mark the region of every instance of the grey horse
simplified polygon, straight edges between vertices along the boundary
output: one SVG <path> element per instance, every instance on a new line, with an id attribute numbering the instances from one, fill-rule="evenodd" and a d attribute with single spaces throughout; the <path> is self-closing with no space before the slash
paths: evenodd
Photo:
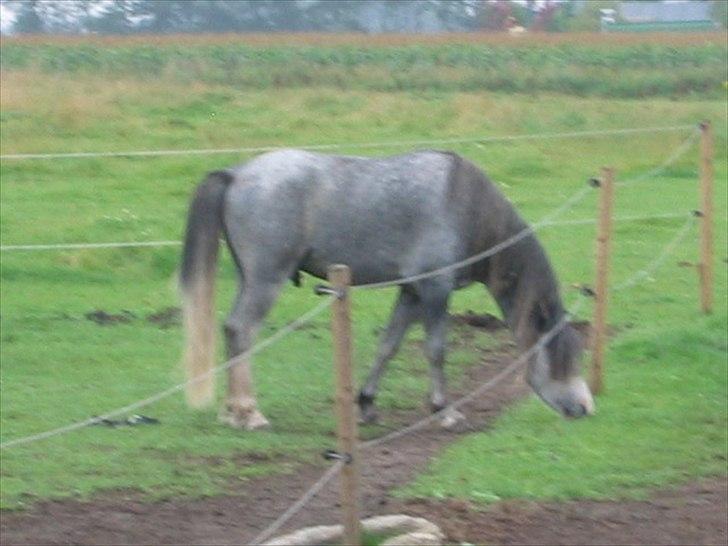
<path id="1" fill-rule="evenodd" d="M 434 270 L 473 256 L 526 229 L 527 225 L 504 196 L 478 167 L 455 153 L 427 150 L 382 158 L 338 156 L 288 149 L 265 153 L 244 164 L 209 174 L 198 188 L 190 206 L 181 269 L 183 312 L 187 341 L 184 360 L 190 380 L 186 399 L 195 408 L 213 401 L 214 286 L 219 240 L 222 231 L 237 268 L 240 288 L 224 327 L 228 358 L 240 357 L 229 369 L 228 393 L 220 418 L 234 427 L 254 429 L 269 425 L 257 406 L 252 380 L 250 360 L 244 354 L 252 345 L 262 321 L 288 279 L 298 283 L 300 270 L 324 279 L 331 264 L 346 264 L 351 268 L 354 285 L 393 280 Z M 448 300 L 452 291 L 480 281 L 492 293 L 521 351 L 529 348 L 565 316 L 556 277 L 541 244 L 531 233 L 496 254 L 471 265 L 401 286 L 389 324 L 384 331 L 372 370 L 358 397 L 363 421 L 376 419 L 374 402 L 381 377 L 412 322 L 422 321 L 426 334 L 426 355 L 431 369 L 431 407 L 436 412 L 447 406 L 444 371 Z M 579 335 L 567 324 L 529 359 L 527 379 L 532 388 L 549 405 L 566 416 L 577 417 L 593 412 L 592 395 L 578 371 L 582 348 Z"/>

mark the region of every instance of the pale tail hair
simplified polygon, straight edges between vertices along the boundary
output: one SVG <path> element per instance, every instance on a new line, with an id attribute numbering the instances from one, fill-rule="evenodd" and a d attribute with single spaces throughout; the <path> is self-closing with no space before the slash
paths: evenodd
<path id="1" fill-rule="evenodd" d="M 186 341 L 183 360 L 187 381 L 186 397 L 189 405 L 196 408 L 208 406 L 215 400 L 214 372 L 215 358 L 215 331 L 214 308 L 215 280 L 220 232 L 222 228 L 223 201 L 226 189 L 231 180 L 231 175 L 224 171 L 210 173 L 199 186 L 190 206 L 184 245 L 180 281 L 183 321 Z"/>

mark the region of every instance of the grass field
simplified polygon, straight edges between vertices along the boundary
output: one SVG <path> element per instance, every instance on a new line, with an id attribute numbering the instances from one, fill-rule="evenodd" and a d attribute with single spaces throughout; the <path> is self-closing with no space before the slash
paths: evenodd
<path id="1" fill-rule="evenodd" d="M 128 77 L 156 80 L 162 77 L 186 84 L 198 82 L 264 89 L 320 86 L 371 91 L 499 91 L 524 93 L 557 92 L 581 96 L 646 97 L 722 96 L 728 75 L 725 63 L 725 37 L 722 31 L 676 38 L 668 35 L 637 39 L 622 35 L 591 34 L 530 36 L 519 39 L 497 34 L 447 34 L 425 40 L 421 37 L 328 37 L 324 35 L 294 35 L 237 37 L 186 36 L 146 38 L 51 39 L 4 39 L 1 67 L 6 70 L 25 68 L 51 74 L 96 74 L 112 80 Z"/>
<path id="2" fill-rule="evenodd" d="M 122 73 L 113 78 L 92 69 L 69 72 L 20 65 L 2 68 L 2 153 L 205 148 L 342 143 L 341 153 L 385 154 L 410 149 L 406 146 L 359 150 L 356 143 L 691 124 L 710 118 L 716 131 L 716 309 L 711 317 L 699 315 L 695 272 L 675 262 L 697 260 L 696 231 L 654 277 L 632 290 L 614 295 L 609 321 L 618 330 L 608 355 L 607 393 L 598 400 L 598 416 L 578 422 L 564 422 L 534 400 L 511 409 L 492 431 L 465 437 L 403 494 L 465 497 L 486 501 L 509 497 L 619 496 L 725 470 L 726 444 L 726 131 L 722 81 L 674 100 L 669 95 L 640 99 L 539 92 L 511 94 L 486 90 L 420 89 L 390 91 L 310 85 L 265 88 L 205 79 L 182 85 L 176 76 L 152 77 Z M 179 248 L 148 248 L 1 253 L 2 442 L 88 418 L 165 389 L 183 378 L 176 365 L 181 347 L 180 326 L 161 327 L 147 318 L 178 304 L 174 282 Z M 331 443 L 332 409 L 331 351 L 326 315 L 257 356 L 255 367 L 260 403 L 276 428 L 256 434 L 237 433 L 216 423 L 215 411 L 190 412 L 179 394 L 140 412 L 160 419 L 161 425 L 113 429 L 94 427 L 2 452 L 2 508 L 20 508 L 44 498 L 87 497 L 104 490 L 135 490 L 152 499 L 220 494 L 256 474 L 292 471 Z M 179 239 L 190 192 L 206 171 L 246 159 L 245 153 L 229 155 L 1 161 L 0 234 L 3 245 Z M 636 176 L 662 163 L 689 133 L 685 131 L 601 138 L 553 139 L 448 146 L 483 166 L 529 221 L 538 219 L 562 203 L 605 165 L 615 166 L 620 180 Z M 697 149 L 693 150 L 659 176 L 617 191 L 616 217 L 689 211 L 697 207 Z M 567 304 L 576 298 L 572 284 L 592 283 L 594 227 L 589 224 L 547 227 L 540 234 L 564 287 Z M 677 218 L 617 223 L 612 278 L 615 285 L 647 265 L 683 222 Z M 421 407 L 427 388 L 427 370 L 416 343 L 422 334 L 417 329 L 394 363 L 382 389 L 381 410 Z M 355 294 L 355 358 L 362 376 L 373 357 L 379 327 L 386 321 L 394 292 Z M 318 303 L 308 278 L 304 289 L 288 288 L 266 323 L 264 337 Z M 455 383 L 478 358 L 477 347 L 458 342 L 449 357 L 448 376 Z M 469 288 L 454 296 L 453 310 L 496 311 L 481 288 Z M 218 316 L 222 321 L 234 289 L 231 261 L 225 256 L 220 276 Z M 596 195 L 590 195 L 563 219 L 594 218 Z M 102 327 L 84 316 L 99 309 L 127 320 Z M 479 333 L 470 343 L 482 348 L 493 342 Z M 664 59 L 654 66 L 655 74 L 671 72 Z M 441 71 L 433 65 L 423 73 L 436 78 Z"/>

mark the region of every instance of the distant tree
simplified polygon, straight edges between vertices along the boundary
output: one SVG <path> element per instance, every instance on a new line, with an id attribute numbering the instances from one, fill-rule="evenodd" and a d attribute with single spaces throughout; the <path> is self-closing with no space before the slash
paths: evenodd
<path id="1" fill-rule="evenodd" d="M 75 33 L 91 32 L 119 34 L 137 32 L 155 33 L 196 32 L 347 31 L 362 32 L 427 32 L 471 30 L 479 28 L 479 18 L 490 3 L 483 0 L 2 0 L 16 15 L 16 23 L 11 31 L 22 33 L 46 32 Z M 508 0 L 498 0 L 501 6 L 509 5 Z"/>
<path id="2" fill-rule="evenodd" d="M 510 18 L 513 17 L 514 9 L 517 5 L 512 3 L 508 0 L 495 0 L 497 1 L 487 3 L 481 12 L 479 21 L 481 28 L 494 31 L 503 30 L 507 30 Z"/>
<path id="3" fill-rule="evenodd" d="M 181 0 L 146 0 L 138 5 L 135 15 L 140 18 L 139 30 L 152 33 L 166 33 L 183 32 L 190 29 L 189 21 L 194 8 L 190 9 L 193 2 L 189 2 Z"/>
<path id="4" fill-rule="evenodd" d="M 549 31 L 556 30 L 555 25 L 556 16 L 562 7 L 551 0 L 547 0 L 541 7 L 530 28 L 535 31 Z"/>
<path id="5" fill-rule="evenodd" d="M 45 32 L 46 29 L 39 12 L 38 0 L 7 2 L 7 7 L 15 12 L 15 20 L 12 28 L 15 33 L 22 34 L 36 34 Z"/>
<path id="6" fill-rule="evenodd" d="M 115 0 L 114 2 L 97 4 L 94 10 L 90 10 L 84 25 L 89 31 L 104 34 L 125 34 L 134 32 L 138 27 L 139 22 L 135 19 L 142 13 L 142 5 L 145 0 Z"/>
<path id="7" fill-rule="evenodd" d="M 565 30 L 570 31 L 600 31 L 600 9 L 617 9 L 619 2 L 618 0 L 575 0 L 573 3 L 572 11 L 573 15 L 566 23 Z M 724 0 L 719 1 L 724 3 Z"/>
<path id="8" fill-rule="evenodd" d="M 429 0 L 429 8 L 436 17 L 437 22 L 441 30 L 458 31 L 469 30 L 473 30 L 477 28 L 477 16 L 484 3 L 479 0 Z"/>
<path id="9" fill-rule="evenodd" d="M 202 30 L 214 32 L 232 32 L 244 30 L 248 17 L 251 12 L 251 7 L 248 2 L 232 2 L 228 0 L 213 0 L 197 7 L 199 12 L 198 15 L 202 22 Z"/>
<path id="10" fill-rule="evenodd" d="M 80 0 L 11 0 L 4 3 L 7 7 L 15 13 L 15 20 L 12 30 L 16 33 L 22 34 L 43 32 L 69 34 L 81 33 L 85 31 L 84 22 L 90 9 L 96 2 Z"/>

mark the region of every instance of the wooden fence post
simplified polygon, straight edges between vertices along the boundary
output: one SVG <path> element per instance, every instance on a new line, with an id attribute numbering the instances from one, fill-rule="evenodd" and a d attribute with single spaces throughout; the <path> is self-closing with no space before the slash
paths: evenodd
<path id="1" fill-rule="evenodd" d="M 590 381 L 590 388 L 595 395 L 601 393 L 604 387 L 603 368 L 608 296 L 608 280 L 613 200 L 614 192 L 614 172 L 612 168 L 604 167 L 602 171 L 602 177 L 599 184 L 601 188 L 599 210 L 599 219 L 596 246 L 596 273 L 594 317 L 592 335 L 592 363 Z"/>
<path id="2" fill-rule="evenodd" d="M 350 269 L 344 265 L 332 265 L 328 271 L 328 279 L 334 289 L 338 292 L 339 296 L 332 306 L 332 325 L 335 373 L 336 377 L 336 405 L 338 441 L 339 454 L 345 458 L 345 463 L 342 469 L 341 490 L 341 500 L 343 512 L 344 544 L 348 546 L 359 546 L 361 542 L 361 535 L 359 509 L 359 473 L 357 440 L 358 436 L 354 402 L 352 347 L 349 288 L 351 283 Z"/>
<path id="3" fill-rule="evenodd" d="M 701 214 L 700 261 L 698 267 L 700 280 L 701 302 L 702 313 L 708 314 L 712 312 L 713 284 L 713 180 L 714 176 L 713 165 L 713 135 L 710 122 L 705 121 L 700 124 L 701 132 L 700 159 L 700 186 Z"/>

